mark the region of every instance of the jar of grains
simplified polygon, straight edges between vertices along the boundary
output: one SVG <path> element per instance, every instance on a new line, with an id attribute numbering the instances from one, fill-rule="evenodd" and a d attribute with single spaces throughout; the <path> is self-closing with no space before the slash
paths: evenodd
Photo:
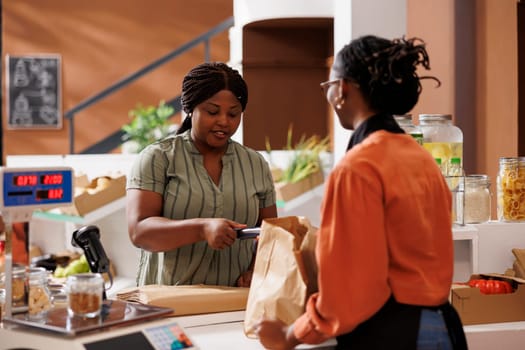
<path id="1" fill-rule="evenodd" d="M 466 224 L 483 223 L 489 221 L 491 217 L 491 201 L 490 180 L 488 175 L 469 175 L 465 177 L 465 192 L 464 215 L 464 220 Z"/>
<path id="2" fill-rule="evenodd" d="M 11 289 L 12 293 L 11 296 L 12 302 L 12 306 L 17 307 L 26 306 L 26 266 L 19 264 L 12 264 L 12 280 Z M 3 271 L 0 275 L 0 288 L 5 288 L 5 282 L 6 275 Z"/>
<path id="3" fill-rule="evenodd" d="M 101 311 L 104 286 L 104 281 L 102 275 L 98 273 L 79 273 L 81 274 L 72 275 L 67 278 L 67 292 L 68 314 L 71 316 L 76 316 L 88 318 L 98 317 Z"/>
<path id="4" fill-rule="evenodd" d="M 517 222 L 525 221 L 525 157 L 502 157 L 499 161 L 499 171 L 497 179 L 497 206 L 498 220 L 502 221 Z"/>

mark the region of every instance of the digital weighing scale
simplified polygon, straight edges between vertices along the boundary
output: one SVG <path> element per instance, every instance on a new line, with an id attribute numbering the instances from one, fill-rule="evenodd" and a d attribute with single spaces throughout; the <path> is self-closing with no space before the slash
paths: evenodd
<path id="1" fill-rule="evenodd" d="M 12 273 L 13 257 L 11 249 L 5 249 L 5 281 L 6 295 L 5 312 L 0 329 L 0 348 L 5 349 L 23 348 L 28 349 L 86 349 L 90 350 L 119 349 L 196 349 L 183 330 L 173 319 L 162 319 L 167 315 L 172 313 L 172 309 L 132 303 L 116 300 L 106 300 L 100 317 L 89 319 L 68 316 L 66 307 L 56 307 L 49 310 L 45 318 L 40 320 L 32 320 L 28 317 L 27 310 L 14 310 L 12 306 Z M 6 246 L 10 247 L 12 224 L 16 222 L 29 222 L 34 210 L 72 205 L 74 196 L 73 169 L 68 167 L 26 168 L 12 168 L 0 167 L 0 208 L 6 227 Z M 145 327 L 143 321 L 149 321 Z"/>

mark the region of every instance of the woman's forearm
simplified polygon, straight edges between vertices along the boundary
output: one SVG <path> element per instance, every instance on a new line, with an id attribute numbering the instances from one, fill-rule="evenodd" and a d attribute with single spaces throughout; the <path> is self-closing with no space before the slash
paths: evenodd
<path id="1" fill-rule="evenodd" d="M 131 240 L 134 245 L 140 248 L 153 252 L 168 251 L 182 246 L 204 240 L 204 226 L 203 219 L 172 220 L 164 217 L 150 217 L 142 220 L 136 224 L 130 235 Z"/>

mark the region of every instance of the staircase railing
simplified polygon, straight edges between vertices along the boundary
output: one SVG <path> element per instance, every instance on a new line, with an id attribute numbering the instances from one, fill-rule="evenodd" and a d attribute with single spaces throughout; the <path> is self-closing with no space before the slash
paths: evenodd
<path id="1" fill-rule="evenodd" d="M 204 55 L 205 62 L 209 62 L 210 54 L 209 42 L 212 37 L 230 28 L 234 25 L 234 18 L 230 17 L 210 30 L 183 45 L 126 77 L 113 84 L 89 98 L 88 98 L 66 112 L 65 111 L 64 117 L 69 120 L 69 153 L 74 155 L 75 141 L 75 129 L 74 125 L 75 115 L 79 112 L 97 103 L 146 74 L 164 64 L 170 61 L 203 42 L 205 50 Z M 97 153 L 107 153 L 118 146 L 124 133 L 120 130 L 113 133 L 104 139 L 87 148 L 80 153 L 84 154 Z M 171 100 L 166 103 L 174 107 L 174 115 L 180 112 L 181 108 L 180 103 L 180 95 Z"/>

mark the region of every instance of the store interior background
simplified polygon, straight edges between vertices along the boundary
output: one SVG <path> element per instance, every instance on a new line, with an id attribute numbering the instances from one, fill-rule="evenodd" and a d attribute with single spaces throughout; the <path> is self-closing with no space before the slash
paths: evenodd
<path id="1" fill-rule="evenodd" d="M 62 112 L 66 111 L 115 82 L 127 76 L 234 15 L 234 0 L 201 0 L 195 1 L 151 0 L 147 2 L 139 0 L 73 2 L 66 0 L 17 0 L 2 2 L 2 165 L 7 155 L 26 155 L 67 154 L 69 150 L 68 120 L 64 120 L 62 128 L 57 130 L 8 130 L 6 120 L 5 64 L 7 55 L 59 54 L 62 62 Z M 518 0 L 406 0 L 406 34 L 426 40 L 433 74 L 441 79 L 442 86 L 436 89 L 431 81 L 424 81 L 420 102 L 411 113 L 450 113 L 464 134 L 464 163 L 467 174 L 486 173 L 495 183 L 499 157 L 525 155 L 524 122 L 520 122 L 518 91 L 519 79 Z M 262 151 L 266 135 L 275 149 L 285 146 L 287 125 L 294 122 L 295 138 L 303 134 L 331 134 L 333 118 L 325 101 L 319 91 L 318 83 L 326 79 L 334 48 L 331 18 L 296 19 L 290 18 L 248 24 L 243 30 L 243 72 L 250 88 L 250 99 L 243 123 L 243 143 Z M 182 78 L 191 67 L 203 61 L 205 48 L 201 45 L 168 63 L 97 104 L 79 113 L 75 119 L 75 152 L 79 152 L 114 132 L 129 121 L 128 111 L 139 103 L 148 105 L 171 99 L 180 93 Z M 228 30 L 212 38 L 210 45 L 211 60 L 230 61 L 230 43 Z M 382 1 L 374 0 L 380 12 Z"/>

